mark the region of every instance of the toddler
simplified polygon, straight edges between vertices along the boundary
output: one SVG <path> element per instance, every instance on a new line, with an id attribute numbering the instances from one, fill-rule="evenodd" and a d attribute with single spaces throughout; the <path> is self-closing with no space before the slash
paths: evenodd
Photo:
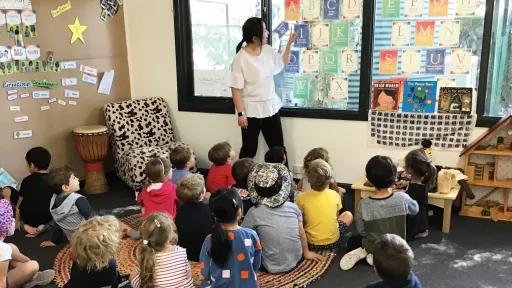
<path id="1" fill-rule="evenodd" d="M 375 249 L 375 242 L 381 235 L 389 233 L 398 235 L 405 239 L 406 235 L 406 215 L 414 215 L 418 213 L 418 204 L 405 193 L 400 192 L 394 193 L 392 188 L 396 180 L 397 170 L 395 165 L 389 157 L 377 155 L 371 158 L 368 162 L 365 169 L 367 179 L 376 189 L 375 194 L 370 197 L 361 200 L 357 211 L 358 215 L 356 221 L 358 231 L 360 235 L 349 238 L 349 248 L 354 250 L 344 255 L 340 262 L 340 269 L 347 270 L 353 267 L 361 259 L 366 258 L 368 264 L 373 265 L 373 253 Z"/>
<path id="2" fill-rule="evenodd" d="M 20 228 L 24 229 L 28 236 L 35 236 L 42 232 L 44 225 L 49 223 L 52 219 L 49 208 L 51 199 L 53 194 L 48 183 L 48 170 L 51 159 L 50 153 L 44 147 L 34 147 L 26 153 L 25 158 L 30 175 L 24 178 L 20 186 L 19 197 L 16 206 L 16 221 Z"/>
<path id="3" fill-rule="evenodd" d="M 231 164 L 235 157 L 235 153 L 231 146 L 228 142 L 222 142 L 217 144 L 216 144 L 209 150 L 208 155 L 208 159 L 213 163 L 210 168 L 207 176 L 206 183 L 206 188 L 208 192 L 213 193 L 220 189 L 225 189 L 231 187 L 235 182 L 231 174 L 232 166 Z"/>
<path id="4" fill-rule="evenodd" d="M 180 145 L 180 146 L 175 147 L 172 151 L 170 155 L 170 159 L 171 163 L 174 168 L 172 174 L 171 181 L 176 184 L 185 176 L 191 174 L 190 169 L 195 168 L 196 161 L 195 156 L 192 150 L 189 146 Z"/>
<path id="5" fill-rule="evenodd" d="M 72 170 L 67 166 L 52 169 L 48 175 L 50 188 L 54 194 L 51 199 L 49 206 L 53 221 L 46 225 L 42 230 L 53 230 L 51 241 L 46 240 L 41 243 L 41 247 L 46 247 L 53 246 L 62 242 L 62 231 L 67 239 L 71 240 L 74 232 L 78 229 L 79 225 L 90 217 L 92 213 L 92 209 L 87 199 L 83 196 L 76 192 L 80 190 L 79 179 L 74 175 Z"/>
<path id="6" fill-rule="evenodd" d="M 245 215 L 248 211 L 253 205 L 247 190 L 248 182 L 248 176 L 256 164 L 256 162 L 251 158 L 243 158 L 234 162 L 232 169 L 232 175 L 235 181 L 235 183 L 232 187 L 238 192 L 242 200 L 243 204 L 243 214 Z"/>
<path id="7" fill-rule="evenodd" d="M 297 185 L 296 189 L 300 194 L 300 191 L 304 192 L 305 191 L 309 191 L 311 188 L 307 175 L 307 170 L 309 169 L 311 162 L 317 159 L 321 159 L 328 163 L 329 163 L 329 155 L 327 149 L 320 147 L 311 149 L 304 158 L 303 163 L 303 170 L 306 172 Z M 329 189 L 333 190 L 339 193 L 341 197 L 343 197 L 344 189 L 339 187 L 336 182 L 333 174 L 330 182 L 329 183 Z"/>
<path id="8" fill-rule="evenodd" d="M 329 189 L 329 185 L 332 181 L 332 170 L 329 164 L 320 158 L 310 163 L 306 172 L 309 182 L 311 186 L 311 190 L 299 194 L 296 199 L 296 203 L 303 215 L 305 231 L 308 242 L 313 249 L 333 249 L 339 246 L 353 220 L 352 214 L 348 211 L 340 214 L 342 207 L 341 197 L 336 191 Z"/>
<path id="9" fill-rule="evenodd" d="M 261 263 L 261 251 L 262 247 L 256 232 L 250 229 L 239 227 L 238 224 L 242 214 L 242 202 L 240 197 L 236 190 L 232 189 L 221 189 L 211 196 L 209 204 L 210 209 L 215 216 L 216 221 L 211 235 L 207 236 L 203 244 L 200 255 L 200 264 L 203 281 L 200 287 L 234 287 L 243 288 L 247 287 L 254 288 L 259 287 L 256 275 Z"/>
<path id="10" fill-rule="evenodd" d="M 274 146 L 267 151 L 264 157 L 265 162 L 268 163 L 279 163 L 284 165 L 287 161 L 286 154 L 284 148 L 285 147 L 278 146 Z"/>
<path id="11" fill-rule="evenodd" d="M 39 285 L 48 285 L 53 279 L 56 273 L 52 270 L 46 270 L 38 273 L 39 265 L 36 261 L 30 259 L 19 251 L 18 247 L 15 245 L 10 243 L 8 244 L 4 242 L 5 238 L 14 234 L 15 230 L 15 221 L 13 216 L 13 212 L 11 204 L 5 198 L 0 201 L 0 271 L 2 271 L 0 278 L 0 287 L 25 287 L 30 288 Z"/>
<path id="12" fill-rule="evenodd" d="M 393 234 L 384 234 L 376 243 L 373 260 L 375 269 L 382 281 L 368 286 L 365 288 L 421 288 L 422 286 L 418 279 L 412 271 L 413 261 L 414 256 L 411 249 L 405 240 L 398 236 Z"/>
<path id="13" fill-rule="evenodd" d="M 146 164 L 145 173 L 150 183 L 149 185 L 145 186 L 141 192 L 139 193 L 137 201 L 142 208 L 144 218 L 155 212 L 167 212 L 173 219 L 176 215 L 176 209 L 178 201 L 176 195 L 176 186 L 172 182 L 168 181 L 170 172 L 170 165 L 167 159 L 159 157 L 151 160 Z M 169 166 L 169 170 L 165 168 Z"/>
<path id="14" fill-rule="evenodd" d="M 415 215 L 407 215 L 407 227 L 406 229 L 407 235 L 406 239 L 411 240 L 415 238 L 420 238 L 427 237 L 429 233 L 428 226 L 428 193 L 432 191 L 434 187 L 437 174 L 437 170 L 431 163 L 427 155 L 423 149 L 417 149 L 409 152 L 405 158 L 405 171 L 412 177 L 407 187 L 406 192 L 412 199 L 417 201 L 419 208 L 419 212 Z"/>
<path id="15" fill-rule="evenodd" d="M 213 225 L 213 221 L 210 210 L 207 204 L 202 201 L 205 196 L 205 187 L 203 175 L 198 174 L 192 174 L 183 177 L 177 187 L 177 194 L 178 198 L 182 204 L 178 209 L 176 219 L 176 223 L 178 234 L 178 245 L 187 250 L 187 256 L 190 261 L 198 262 L 202 244 L 207 235 L 211 233 L 211 229 Z"/>
<path id="16" fill-rule="evenodd" d="M 133 288 L 146 287 L 168 287 L 193 288 L 193 283 L 191 269 L 187 257 L 186 250 L 177 245 L 178 239 L 176 232 L 176 228 L 174 224 L 167 214 L 163 213 L 155 213 L 148 216 L 142 224 L 141 229 L 142 243 L 139 249 L 139 266 L 140 272 L 129 277 Z"/>
<path id="17" fill-rule="evenodd" d="M 74 260 L 71 269 L 69 281 L 65 284 L 64 288 L 93 288 L 110 287 L 117 288 L 120 281 L 120 277 L 117 271 L 117 266 L 115 258 L 119 242 L 120 229 L 119 222 L 114 216 L 96 216 L 82 223 L 78 229 L 74 234 L 71 243 L 71 249 Z"/>

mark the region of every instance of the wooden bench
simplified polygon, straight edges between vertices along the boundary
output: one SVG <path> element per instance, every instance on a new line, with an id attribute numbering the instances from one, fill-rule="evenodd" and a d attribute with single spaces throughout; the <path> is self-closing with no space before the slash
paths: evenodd
<path id="1" fill-rule="evenodd" d="M 453 202 L 456 198 L 459 192 L 459 189 L 454 189 L 447 194 L 435 193 L 428 193 L 428 200 L 429 204 L 439 207 L 444 209 L 443 215 L 443 219 L 442 232 L 449 233 L 450 229 L 451 219 L 451 211 Z M 354 213 L 354 217 L 358 216 L 357 215 L 357 210 L 359 207 L 359 203 L 361 199 L 371 196 L 376 192 L 374 187 L 365 186 L 366 178 L 362 177 L 350 187 L 355 191 L 354 203 L 355 201 Z M 404 191 L 396 191 L 400 193 Z"/>

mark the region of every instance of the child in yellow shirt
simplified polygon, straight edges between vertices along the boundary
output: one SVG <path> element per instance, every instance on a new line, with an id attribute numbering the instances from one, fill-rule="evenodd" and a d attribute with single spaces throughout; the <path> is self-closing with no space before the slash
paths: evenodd
<path id="1" fill-rule="evenodd" d="M 328 188 L 332 180 L 332 168 L 328 163 L 320 159 L 312 161 L 306 173 L 311 186 L 311 190 L 301 193 L 297 196 L 296 203 L 303 215 L 304 226 L 308 242 L 312 249 L 333 249 L 339 246 L 340 240 L 352 222 L 353 216 L 349 211 L 339 214 L 342 207 L 340 195 L 335 191 Z"/>

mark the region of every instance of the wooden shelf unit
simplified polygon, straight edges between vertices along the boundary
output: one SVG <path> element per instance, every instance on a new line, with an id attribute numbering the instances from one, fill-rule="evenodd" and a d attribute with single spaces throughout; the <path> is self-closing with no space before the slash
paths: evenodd
<path id="1" fill-rule="evenodd" d="M 475 150 L 467 153 L 465 160 L 465 171 L 468 178 L 468 184 L 475 186 L 480 186 L 498 188 L 503 191 L 503 212 L 497 212 L 497 208 L 492 208 L 491 216 L 482 216 L 481 213 L 484 208 L 472 205 L 467 205 L 465 195 L 462 198 L 462 208 L 459 214 L 465 216 L 504 221 L 512 221 L 512 211 L 509 211 L 508 203 L 510 191 L 512 190 L 512 180 L 500 180 L 496 179 L 498 174 L 498 162 L 504 160 L 499 160 L 498 157 L 511 157 L 505 161 L 512 161 L 512 150 Z M 494 157 L 494 162 L 483 164 L 476 164 L 471 162 L 471 155 L 488 155 Z M 476 173 L 484 179 L 475 179 Z M 482 166 L 484 167 L 479 167 L 481 171 L 476 172 L 476 166 Z M 492 166 L 493 169 L 485 166 Z"/>

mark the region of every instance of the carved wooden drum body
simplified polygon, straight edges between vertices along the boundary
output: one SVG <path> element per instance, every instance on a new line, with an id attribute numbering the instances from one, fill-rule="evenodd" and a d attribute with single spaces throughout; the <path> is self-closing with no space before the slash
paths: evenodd
<path id="1" fill-rule="evenodd" d="M 99 125 L 94 125 L 90 126 L 84 126 L 78 127 L 73 130 L 73 136 L 76 149 L 79 155 L 84 162 L 85 172 L 85 185 L 84 189 L 87 194 L 96 194 L 103 193 L 108 191 L 108 185 L 104 173 L 103 160 L 107 157 L 108 149 L 108 132 L 107 127 Z"/>

